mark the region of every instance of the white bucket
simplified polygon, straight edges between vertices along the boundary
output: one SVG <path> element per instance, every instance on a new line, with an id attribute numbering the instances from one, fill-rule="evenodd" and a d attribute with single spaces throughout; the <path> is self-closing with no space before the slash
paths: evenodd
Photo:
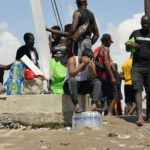
<path id="1" fill-rule="evenodd" d="M 81 130 L 87 128 L 89 128 L 93 130 L 100 130 L 102 127 L 102 118 L 99 112 L 93 111 L 89 112 L 88 110 L 88 112 L 76 113 L 73 114 L 72 121 L 72 130 Z"/>

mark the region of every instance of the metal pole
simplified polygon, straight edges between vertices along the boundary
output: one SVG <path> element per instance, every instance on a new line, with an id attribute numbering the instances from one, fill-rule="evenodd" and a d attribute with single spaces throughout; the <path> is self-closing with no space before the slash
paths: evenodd
<path id="1" fill-rule="evenodd" d="M 150 0 L 145 0 L 145 14 L 149 16 L 150 16 Z"/>

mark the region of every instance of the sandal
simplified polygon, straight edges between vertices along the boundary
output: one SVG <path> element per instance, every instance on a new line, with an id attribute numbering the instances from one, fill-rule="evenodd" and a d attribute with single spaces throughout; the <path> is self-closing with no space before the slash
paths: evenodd
<path id="1" fill-rule="evenodd" d="M 90 111 L 96 111 L 101 112 L 102 110 L 96 107 Z"/>
<path id="2" fill-rule="evenodd" d="M 79 113 L 83 112 L 82 108 L 80 107 L 78 107 L 75 109 L 74 110 L 75 113 Z"/>
<path id="3" fill-rule="evenodd" d="M 137 126 L 143 126 L 143 122 L 145 122 L 143 120 L 139 120 L 136 122 Z"/>

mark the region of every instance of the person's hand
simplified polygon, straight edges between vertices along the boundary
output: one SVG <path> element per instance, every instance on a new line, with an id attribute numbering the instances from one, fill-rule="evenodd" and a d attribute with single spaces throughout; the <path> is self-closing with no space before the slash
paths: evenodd
<path id="1" fill-rule="evenodd" d="M 88 56 L 83 56 L 82 61 L 86 67 L 90 62 L 90 58 L 86 57 Z"/>
<path id="2" fill-rule="evenodd" d="M 140 44 L 135 43 L 131 43 L 130 46 L 131 48 L 138 49 L 140 46 Z"/>
<path id="3" fill-rule="evenodd" d="M 93 64 L 93 61 L 91 59 L 88 65 L 89 68 L 91 68 Z"/>
<path id="4" fill-rule="evenodd" d="M 48 28 L 45 24 L 45 30 L 47 31 Z"/>
<path id="5" fill-rule="evenodd" d="M 112 84 L 114 85 L 118 84 L 116 82 L 116 80 L 113 76 L 111 79 Z"/>

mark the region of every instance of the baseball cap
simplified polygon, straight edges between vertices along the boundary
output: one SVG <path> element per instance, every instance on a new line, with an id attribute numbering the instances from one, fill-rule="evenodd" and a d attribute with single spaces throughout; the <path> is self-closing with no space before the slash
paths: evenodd
<path id="1" fill-rule="evenodd" d="M 76 0 L 76 3 L 86 2 L 88 0 Z"/>
<path id="2" fill-rule="evenodd" d="M 111 35 L 106 33 L 107 34 L 103 34 L 102 39 L 107 40 L 105 41 L 110 41 L 111 43 L 115 43 L 114 42 L 111 37 Z"/>

